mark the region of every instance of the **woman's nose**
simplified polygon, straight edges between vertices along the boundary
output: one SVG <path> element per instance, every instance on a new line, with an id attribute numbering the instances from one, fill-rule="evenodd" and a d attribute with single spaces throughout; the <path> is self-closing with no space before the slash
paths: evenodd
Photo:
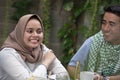
<path id="1" fill-rule="evenodd" d="M 38 34 L 35 30 L 33 33 L 34 36 L 37 36 Z"/>

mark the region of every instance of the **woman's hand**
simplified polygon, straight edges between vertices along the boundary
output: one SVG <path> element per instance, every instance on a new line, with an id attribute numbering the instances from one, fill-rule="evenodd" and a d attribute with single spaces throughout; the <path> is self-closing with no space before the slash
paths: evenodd
<path id="1" fill-rule="evenodd" d="M 56 57 L 53 52 L 54 51 L 50 50 L 44 55 L 43 59 L 42 64 L 46 66 L 47 69 L 49 65 L 54 61 Z"/>

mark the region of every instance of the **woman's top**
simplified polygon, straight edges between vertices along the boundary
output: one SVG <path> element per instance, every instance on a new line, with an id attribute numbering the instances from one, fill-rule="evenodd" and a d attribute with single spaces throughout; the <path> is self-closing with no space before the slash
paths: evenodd
<path id="1" fill-rule="evenodd" d="M 53 63 L 52 62 L 48 68 L 47 70 L 46 67 L 42 64 L 41 63 L 42 60 L 38 62 L 34 63 L 27 62 L 23 60 L 23 57 L 22 59 L 20 55 L 15 49 L 11 48 L 3 48 L 0 52 L 0 80 L 42 80 L 43 77 L 43 80 L 46 80 L 47 78 L 47 74 L 48 76 L 49 72 L 56 75 L 56 77 L 61 77 L 61 80 L 63 76 L 69 76 L 66 70 L 58 59 L 56 58 Z M 43 57 L 49 49 L 44 45 L 43 46 Z M 33 78 L 35 79 L 32 79 Z"/>

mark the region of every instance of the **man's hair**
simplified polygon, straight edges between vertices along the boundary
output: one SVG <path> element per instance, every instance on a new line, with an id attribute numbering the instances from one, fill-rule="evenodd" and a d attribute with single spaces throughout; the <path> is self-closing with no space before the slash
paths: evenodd
<path id="1" fill-rule="evenodd" d="M 120 5 L 115 5 L 113 6 L 109 6 L 104 8 L 105 13 L 106 12 L 109 12 L 114 14 L 120 17 Z"/>

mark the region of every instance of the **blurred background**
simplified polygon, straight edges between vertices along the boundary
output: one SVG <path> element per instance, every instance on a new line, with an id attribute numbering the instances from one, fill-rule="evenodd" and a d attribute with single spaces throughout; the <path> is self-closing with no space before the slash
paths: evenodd
<path id="1" fill-rule="evenodd" d="M 80 46 L 81 46 L 85 39 L 94 34 L 100 30 L 100 24 L 102 15 L 104 12 L 103 13 L 103 9 L 105 6 L 114 5 L 120 5 L 120 0 L 0 0 L 0 47 L 8 35 L 14 28 L 19 18 L 24 15 L 29 13 L 33 13 L 38 14 L 41 18 L 44 24 L 45 31 L 44 44 L 45 44 L 54 51 L 55 55 L 59 58 L 64 66 L 66 66 L 71 58 L 76 52 Z"/>

